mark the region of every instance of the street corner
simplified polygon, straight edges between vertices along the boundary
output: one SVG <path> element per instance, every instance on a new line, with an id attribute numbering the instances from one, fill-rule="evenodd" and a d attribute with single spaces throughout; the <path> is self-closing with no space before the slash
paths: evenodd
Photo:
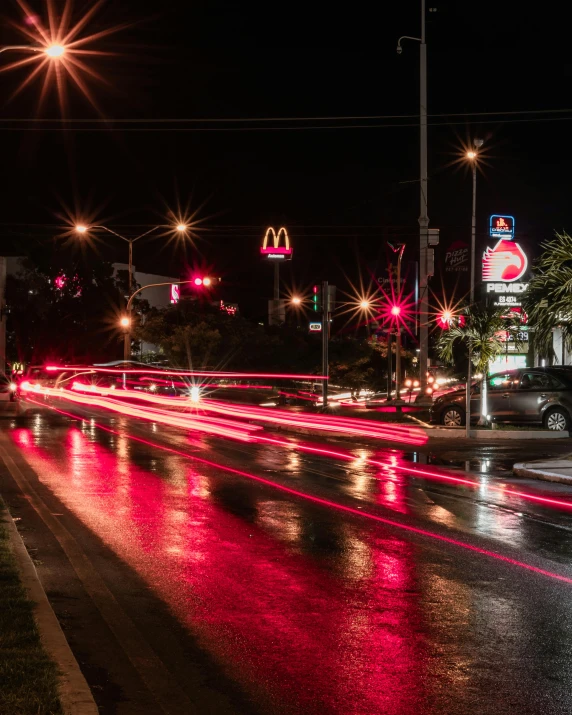
<path id="1" fill-rule="evenodd" d="M 540 460 L 515 463 L 513 467 L 513 472 L 518 476 L 565 484 L 572 486 L 572 454 L 569 458 L 546 460 Z"/>

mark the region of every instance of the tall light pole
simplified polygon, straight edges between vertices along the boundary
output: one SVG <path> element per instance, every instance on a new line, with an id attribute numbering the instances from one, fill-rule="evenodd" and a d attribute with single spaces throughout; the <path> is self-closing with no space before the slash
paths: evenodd
<path id="1" fill-rule="evenodd" d="M 105 231 L 127 242 L 129 246 L 128 263 L 128 295 L 132 296 L 133 270 L 133 243 L 142 238 L 160 229 L 165 229 L 165 226 L 155 226 L 143 233 L 130 239 L 107 227 L 102 225 L 95 225 L 87 226 L 80 224 L 75 226 L 75 231 L 81 235 L 88 233 L 88 231 L 101 230 Z M 122 326 L 125 327 L 124 344 L 124 360 L 129 361 L 131 350 L 131 344 L 132 322 L 130 311 L 131 311 L 131 300 L 129 300 L 127 310 L 127 322 Z M 185 233 L 188 228 L 186 224 L 180 223 L 176 225 L 175 230 L 181 233 Z"/>
<path id="2" fill-rule="evenodd" d="M 0 373 L 5 373 L 6 367 L 6 321 L 5 298 L 6 270 L 6 263 L 4 258 L 0 258 Z M 0 53 L 11 52 L 19 52 L 44 53 L 50 60 L 55 61 L 64 55 L 66 50 L 65 46 L 58 44 L 53 44 L 46 46 L 22 45 L 0 46 Z"/>
<path id="3" fill-rule="evenodd" d="M 428 326 L 428 316 L 429 308 L 427 259 L 428 255 L 428 228 L 429 224 L 428 209 L 427 146 L 427 65 L 426 42 L 426 0 L 421 0 L 421 37 L 401 36 L 398 41 L 397 48 L 398 55 L 402 53 L 401 41 L 407 39 L 420 42 L 420 214 L 418 219 L 420 230 L 419 275 L 419 339 L 420 401 L 426 398 L 429 335 Z"/>
<path id="4" fill-rule="evenodd" d="M 475 149 L 466 152 L 466 159 L 472 163 L 472 211 L 471 234 L 470 281 L 470 306 L 474 304 L 476 262 L 476 198 L 477 180 L 478 150 L 483 146 L 484 140 L 475 138 L 473 142 Z M 472 364 L 472 346 L 469 340 L 468 349 L 468 359 L 466 393 L 466 436 L 470 437 L 471 398 Z"/>

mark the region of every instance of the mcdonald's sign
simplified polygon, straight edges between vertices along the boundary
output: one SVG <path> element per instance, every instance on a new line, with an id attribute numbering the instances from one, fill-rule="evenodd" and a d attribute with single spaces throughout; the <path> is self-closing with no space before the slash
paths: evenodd
<path id="1" fill-rule="evenodd" d="M 290 245 L 289 237 L 286 228 L 281 226 L 277 233 L 273 227 L 269 227 L 266 231 L 263 241 L 263 244 L 260 250 L 261 255 L 265 260 L 276 261 L 292 260 L 293 250 Z M 284 246 L 280 246 L 280 242 L 283 237 Z M 271 245 L 269 245 L 269 239 L 271 239 Z"/>

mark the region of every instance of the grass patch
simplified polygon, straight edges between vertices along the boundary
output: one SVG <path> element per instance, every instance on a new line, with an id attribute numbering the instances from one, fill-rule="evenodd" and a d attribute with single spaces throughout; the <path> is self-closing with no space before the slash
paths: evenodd
<path id="1" fill-rule="evenodd" d="M 16 563 L 8 543 L 8 536 L 4 523 L 7 517 L 5 505 L 0 499 L 0 712 L 12 715 L 61 715 L 62 711 L 59 701 L 57 688 L 58 680 L 57 666 L 51 661 L 41 646 L 39 634 L 33 616 L 33 604 L 28 598 L 20 581 Z"/>

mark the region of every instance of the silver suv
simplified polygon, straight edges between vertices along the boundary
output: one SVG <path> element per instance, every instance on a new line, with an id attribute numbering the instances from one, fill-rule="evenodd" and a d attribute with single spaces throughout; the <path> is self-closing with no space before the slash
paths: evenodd
<path id="1" fill-rule="evenodd" d="M 488 378 L 487 388 L 487 413 L 494 422 L 526 423 L 543 425 L 546 429 L 557 430 L 569 430 L 572 426 L 572 366 L 553 366 L 549 367 L 525 368 L 497 373 Z M 430 418 L 432 422 L 448 426 L 460 426 L 465 424 L 466 416 L 465 388 L 445 394 L 435 399 L 431 409 Z M 471 391 L 471 423 L 476 422 L 479 416 L 481 382 L 473 385 Z"/>

